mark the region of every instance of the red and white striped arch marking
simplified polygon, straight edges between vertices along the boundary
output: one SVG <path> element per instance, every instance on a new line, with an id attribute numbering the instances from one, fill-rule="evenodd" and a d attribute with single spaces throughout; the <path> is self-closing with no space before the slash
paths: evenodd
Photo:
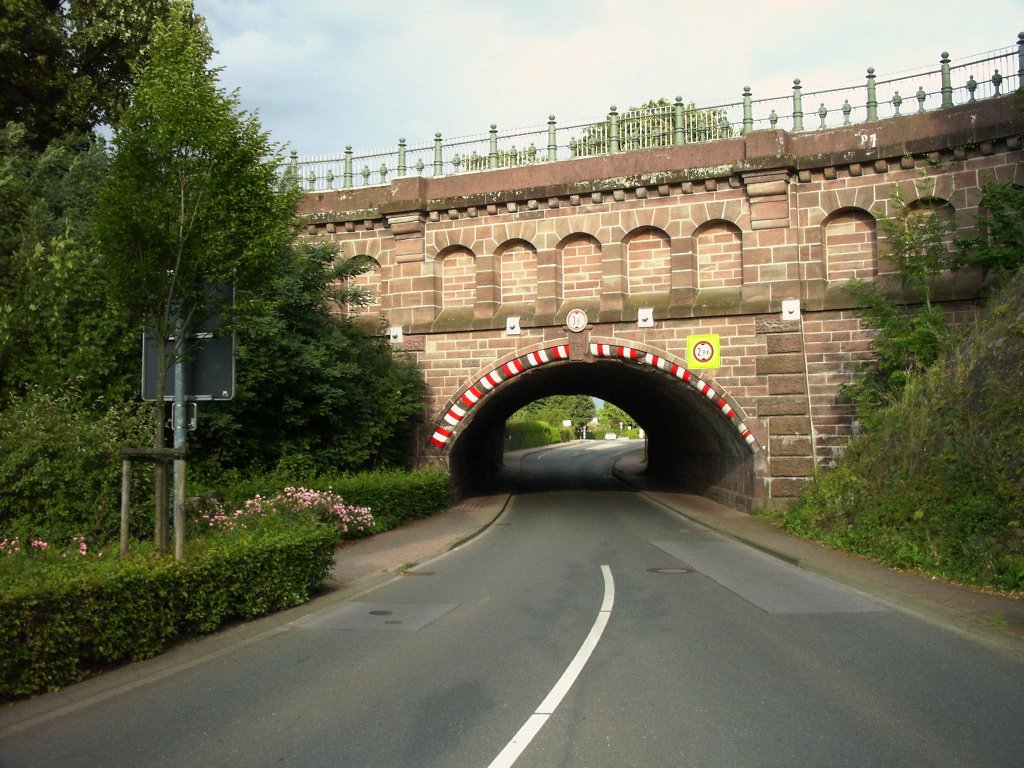
<path id="1" fill-rule="evenodd" d="M 505 381 L 527 369 L 541 366 L 552 362 L 569 359 L 569 345 L 560 345 L 536 351 L 510 361 L 489 371 L 473 385 L 466 389 L 444 415 L 442 424 L 437 427 L 430 441 L 433 446 L 441 448 L 448 443 L 455 429 L 473 406 L 489 392 Z M 594 357 L 630 360 L 655 367 L 688 383 L 715 405 L 721 414 L 731 421 L 741 437 L 753 452 L 758 448 L 756 440 L 743 422 L 738 420 L 735 410 L 708 384 L 685 368 L 662 357 L 625 346 L 596 343 L 591 343 L 590 352 Z"/>
<path id="2" fill-rule="evenodd" d="M 642 352 L 630 347 L 596 343 L 590 343 L 590 352 L 594 357 L 630 360 L 649 365 L 671 374 L 691 385 L 713 403 L 724 416 L 729 419 L 752 451 L 757 449 L 756 440 L 744 423 L 736 418 L 736 412 L 712 387 L 685 368 L 654 354 Z"/>
<path id="3" fill-rule="evenodd" d="M 503 382 L 530 368 L 538 367 L 552 362 L 569 359 L 569 345 L 559 345 L 553 347 L 536 351 L 510 361 L 491 370 L 461 394 L 456 403 L 452 405 L 443 417 L 444 424 L 437 427 L 430 441 L 434 447 L 444 447 L 450 439 L 455 429 L 473 406 L 489 392 Z"/>

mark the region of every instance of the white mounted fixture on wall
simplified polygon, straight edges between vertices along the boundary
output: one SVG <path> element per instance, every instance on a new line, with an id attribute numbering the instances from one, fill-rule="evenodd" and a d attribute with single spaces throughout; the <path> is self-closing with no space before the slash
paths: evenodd
<path id="1" fill-rule="evenodd" d="M 782 320 L 787 321 L 800 320 L 801 314 L 800 299 L 782 300 Z"/>
<path id="2" fill-rule="evenodd" d="M 511 336 L 516 336 L 521 335 L 520 316 L 506 317 L 506 335 Z"/>

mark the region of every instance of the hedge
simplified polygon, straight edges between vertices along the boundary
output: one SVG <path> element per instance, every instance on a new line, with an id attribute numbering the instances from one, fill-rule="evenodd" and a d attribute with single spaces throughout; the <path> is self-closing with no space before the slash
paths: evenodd
<path id="1" fill-rule="evenodd" d="M 44 556 L 5 558 L 0 594 L 0 701 L 58 688 L 83 679 L 109 665 L 152 657 L 176 640 L 209 632 L 234 619 L 249 619 L 305 602 L 328 573 L 339 538 L 335 528 L 312 522 L 268 523 L 258 528 L 210 536 L 191 543 L 186 559 L 178 562 L 146 552 L 118 558 Z"/>
<path id="2" fill-rule="evenodd" d="M 435 470 L 410 472 L 398 470 L 380 470 L 373 472 L 302 480 L 301 484 L 307 488 L 333 491 L 342 497 L 346 503 L 369 508 L 376 523 L 372 532 L 379 533 L 399 526 L 405 522 L 433 515 L 446 509 L 449 501 L 450 483 L 447 473 Z M 228 485 L 224 483 L 210 483 L 223 498 L 225 509 L 239 509 L 246 501 L 258 495 L 271 496 L 296 483 L 292 479 L 286 480 L 271 476 L 241 479 Z"/>

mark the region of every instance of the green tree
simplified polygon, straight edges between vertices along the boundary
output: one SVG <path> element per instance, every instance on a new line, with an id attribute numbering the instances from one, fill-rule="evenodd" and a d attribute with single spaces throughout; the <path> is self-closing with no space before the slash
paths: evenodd
<path id="1" fill-rule="evenodd" d="M 598 409 L 597 414 L 600 424 L 606 425 L 617 432 L 626 428 L 622 425 L 635 425 L 635 419 L 627 413 L 617 406 L 609 402 L 605 401 L 600 409 Z"/>
<path id="2" fill-rule="evenodd" d="M 592 397 L 584 395 L 553 395 L 536 400 L 524 406 L 512 416 L 510 420 L 514 420 L 522 417 L 543 421 L 553 426 L 560 426 L 564 420 L 570 420 L 575 428 L 590 422 L 597 412 Z"/>
<path id="3" fill-rule="evenodd" d="M 423 409 L 425 383 L 412 360 L 393 353 L 381 337 L 367 335 L 355 323 L 337 314 L 335 307 L 365 304 L 367 298 L 361 289 L 348 287 L 350 278 L 367 269 L 367 263 L 356 259 L 337 261 L 334 250 L 327 244 L 305 244 L 281 251 L 267 299 L 267 311 L 244 320 L 239 327 L 237 395 L 233 402 L 215 405 L 202 419 L 193 444 L 197 455 L 209 458 L 216 467 L 256 473 L 282 468 L 320 474 L 406 465 L 410 444 Z"/>
<path id="4" fill-rule="evenodd" d="M 235 284 L 243 296 L 259 289 L 273 271 L 274 261 L 293 233 L 294 188 L 281 188 L 276 172 L 280 160 L 254 117 L 239 111 L 237 94 L 228 94 L 218 87 L 217 73 L 207 66 L 214 49 L 202 19 L 195 14 L 189 1 L 172 2 L 167 18 L 155 23 L 147 59 L 135 72 L 137 84 L 129 104 L 117 126 L 108 176 L 99 192 L 96 209 L 97 231 L 121 302 L 155 340 L 176 336 L 178 327 L 197 328 L 208 318 L 226 315 L 231 292 L 210 292 L 209 285 Z M 156 344 L 157 362 L 154 447 L 164 446 L 164 396 L 173 355 L 167 354 L 162 344 Z"/>
<path id="5" fill-rule="evenodd" d="M 24 126 L 12 123 L 0 131 L 0 222 L 0 379 L 0 405 L 26 393 L 31 386 L 59 390 L 72 379 L 84 405 L 102 396 L 120 398 L 128 393 L 126 375 L 131 357 L 137 354 L 137 341 L 129 336 L 130 319 L 115 300 L 102 258 L 90 234 L 89 216 L 96 186 L 106 170 L 106 158 L 102 144 L 92 139 L 68 137 L 53 141 L 42 154 L 28 147 Z"/>
<path id="6" fill-rule="evenodd" d="M 168 0 L 0 0 L 0 69 L 5 75 L 0 81 L 0 126 L 12 121 L 25 125 L 29 144 L 39 152 L 52 140 L 65 135 L 87 133 L 99 124 L 115 124 L 126 103 L 133 81 L 133 65 L 143 57 L 153 24 L 167 13 Z"/>
<path id="7" fill-rule="evenodd" d="M 617 117 L 617 133 L 620 151 L 624 151 L 669 146 L 676 142 L 675 106 L 666 99 L 662 98 L 629 109 Z M 683 143 L 694 143 L 731 137 L 733 133 L 724 108 L 698 109 L 693 102 L 682 106 L 681 138 Z M 611 121 L 607 121 L 587 127 L 579 139 L 572 146 L 574 156 L 589 156 L 608 153 L 611 148 Z"/>

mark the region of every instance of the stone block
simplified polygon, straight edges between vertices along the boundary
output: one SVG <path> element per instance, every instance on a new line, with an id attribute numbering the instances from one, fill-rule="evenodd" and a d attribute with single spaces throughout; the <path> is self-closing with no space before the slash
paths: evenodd
<path id="1" fill-rule="evenodd" d="M 772 477 L 808 477 L 812 475 L 813 471 L 813 460 L 809 457 L 774 457 L 769 462 L 770 466 L 769 470 Z"/>
<path id="2" fill-rule="evenodd" d="M 782 415 L 773 417 L 769 420 L 770 424 L 770 430 L 772 435 L 810 435 L 810 425 L 809 418 L 805 416 L 790 416 Z"/>
<path id="3" fill-rule="evenodd" d="M 769 454 L 772 456 L 801 456 L 810 457 L 811 451 L 811 441 L 809 437 L 805 436 L 771 436 L 769 443 Z"/>
<path id="4" fill-rule="evenodd" d="M 803 355 L 798 354 L 778 354 L 758 357 L 756 361 L 757 375 L 789 374 L 804 373 Z"/>
<path id="5" fill-rule="evenodd" d="M 799 333 L 781 333 L 772 335 L 767 338 L 767 350 L 769 354 L 788 353 L 802 352 L 801 337 Z"/>
<path id="6" fill-rule="evenodd" d="M 772 478 L 770 482 L 770 494 L 773 499 L 786 498 L 790 498 L 798 496 L 801 488 L 807 481 L 801 478 Z"/>
<path id="7" fill-rule="evenodd" d="M 804 394 L 806 383 L 804 375 L 775 375 L 768 378 L 769 395 L 777 395 Z"/>
<path id="8" fill-rule="evenodd" d="M 767 416 L 804 416 L 808 414 L 808 398 L 798 395 L 791 396 L 771 396 L 758 399 L 758 415 L 762 417 Z"/>

